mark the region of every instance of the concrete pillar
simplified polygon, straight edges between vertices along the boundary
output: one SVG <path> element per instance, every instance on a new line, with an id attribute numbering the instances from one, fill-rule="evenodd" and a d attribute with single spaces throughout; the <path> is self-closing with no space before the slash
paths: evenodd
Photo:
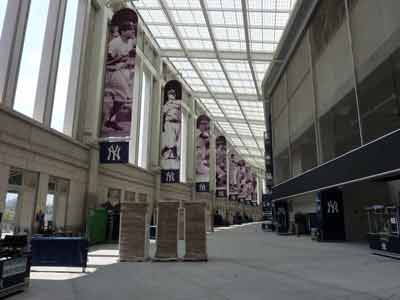
<path id="1" fill-rule="evenodd" d="M 120 258 L 120 262 L 140 261 L 148 260 L 148 241 L 146 231 L 148 227 L 147 218 L 147 203 L 125 202 L 121 204 L 121 211 L 120 234 L 119 242 Z"/>
<path id="2" fill-rule="evenodd" d="M 28 17 L 30 4 L 30 0 L 16 0 L 12 1 L 8 1 L 1 38 L 0 49 L 0 102 L 11 109 L 13 106 L 15 90 L 17 85 L 18 72 L 20 59 L 22 55 L 23 46 L 26 26 L 28 21 Z"/>
<path id="3" fill-rule="evenodd" d="M 178 242 L 178 214 L 179 204 L 178 200 L 173 202 L 158 202 L 158 216 L 157 239 L 157 247 L 155 256 L 154 261 L 176 261 L 178 257 L 177 240 Z"/>
<path id="4" fill-rule="evenodd" d="M 184 204 L 185 210 L 185 237 L 186 253 L 184 259 L 187 261 L 208 261 L 207 248 L 207 241 L 205 217 L 206 215 L 206 203 L 202 202 L 187 202 Z"/>
<path id="5" fill-rule="evenodd" d="M 64 21 L 66 10 L 67 1 L 63 0 L 58 1 L 51 1 L 50 3 L 48 17 L 46 27 L 44 45 L 47 45 L 43 49 L 38 82 L 40 82 L 37 88 L 36 92 L 33 118 L 39 122 L 43 122 L 44 125 L 50 127 L 53 107 L 55 87 L 57 78 L 58 64 L 63 32 Z"/>
<path id="6" fill-rule="evenodd" d="M 44 173 L 40 173 L 39 176 L 39 181 L 37 190 L 37 194 L 35 208 L 34 221 L 33 232 L 37 232 L 39 227 L 39 223 L 36 220 L 36 213 L 37 215 L 40 211 L 43 213 L 45 212 L 47 196 L 48 193 L 49 175 Z"/>

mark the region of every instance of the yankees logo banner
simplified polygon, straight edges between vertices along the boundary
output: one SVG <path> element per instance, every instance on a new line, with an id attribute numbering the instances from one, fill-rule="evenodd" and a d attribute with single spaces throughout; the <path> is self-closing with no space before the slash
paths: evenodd
<path id="1" fill-rule="evenodd" d="M 196 127 L 196 142 L 197 140 L 196 149 L 196 192 L 209 192 L 209 182 L 210 178 L 209 174 L 210 170 L 210 120 L 207 115 L 203 114 L 198 117 Z"/>
<path id="2" fill-rule="evenodd" d="M 228 170 L 229 184 L 229 200 L 235 201 L 238 200 L 239 190 L 239 159 L 237 153 L 233 151 L 230 151 L 229 158 Z"/>
<path id="3" fill-rule="evenodd" d="M 216 197 L 221 198 L 226 198 L 227 196 L 227 144 L 225 136 L 218 136 L 216 139 Z"/>
<path id="4" fill-rule="evenodd" d="M 131 9 L 125 8 L 116 12 L 113 16 L 109 28 L 109 36 L 107 44 L 107 54 L 105 72 L 102 118 L 101 138 L 114 137 L 126 137 L 130 136 L 132 116 L 133 90 L 135 67 L 137 28 L 138 19 L 137 14 Z"/>
<path id="5" fill-rule="evenodd" d="M 164 97 L 161 115 L 161 183 L 178 183 L 180 180 L 180 167 L 181 145 L 181 120 L 182 86 L 180 82 L 176 80 L 172 80 L 167 83 L 165 87 Z"/>
<path id="6" fill-rule="evenodd" d="M 115 163 L 128 163 L 129 157 L 129 142 L 104 142 L 100 143 L 100 163 L 106 164 Z"/>

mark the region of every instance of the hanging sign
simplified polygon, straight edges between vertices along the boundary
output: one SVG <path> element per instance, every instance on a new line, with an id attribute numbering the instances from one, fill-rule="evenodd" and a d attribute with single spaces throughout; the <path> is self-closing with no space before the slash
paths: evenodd
<path id="1" fill-rule="evenodd" d="M 196 131 L 196 192 L 209 192 L 209 185 L 210 157 L 210 120 L 207 115 L 203 114 L 197 118 Z"/>
<path id="2" fill-rule="evenodd" d="M 239 190 L 239 159 L 237 153 L 233 151 L 230 151 L 229 158 L 228 172 L 229 176 L 229 200 L 235 201 L 238 200 Z"/>
<path id="3" fill-rule="evenodd" d="M 180 167 L 181 145 L 181 127 L 182 117 L 181 113 L 182 93 L 182 86 L 180 82 L 176 80 L 172 80 L 165 85 L 164 96 L 161 114 L 161 183 L 178 183 L 180 180 Z"/>
<path id="4" fill-rule="evenodd" d="M 239 191 L 238 200 L 241 202 L 245 202 L 247 198 L 248 190 L 248 168 L 246 165 L 246 161 L 242 159 L 240 159 L 238 163 L 239 167 L 239 175 L 238 173 L 239 179 L 238 181 L 239 185 Z"/>
<path id="5" fill-rule="evenodd" d="M 225 136 L 218 136 L 216 139 L 216 198 L 227 198 L 227 144 Z"/>
<path id="6" fill-rule="evenodd" d="M 118 137 L 130 137 L 132 117 L 133 89 L 135 70 L 136 44 L 138 16 L 132 9 L 124 8 L 114 13 L 109 26 L 109 36 L 107 44 L 107 52 L 103 100 L 101 138 Z"/>

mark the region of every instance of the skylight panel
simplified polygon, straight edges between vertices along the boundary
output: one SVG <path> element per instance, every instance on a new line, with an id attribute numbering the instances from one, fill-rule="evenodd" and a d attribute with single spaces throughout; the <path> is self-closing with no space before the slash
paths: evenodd
<path id="1" fill-rule="evenodd" d="M 175 38 L 175 34 L 171 28 L 170 26 L 158 25 L 148 25 L 149 28 L 155 38 Z"/>
<path id="2" fill-rule="evenodd" d="M 206 27 L 192 26 L 177 26 L 178 29 L 181 34 L 182 38 L 187 39 L 197 39 L 210 40 L 210 36 Z"/>
<path id="3" fill-rule="evenodd" d="M 173 39 L 168 39 L 158 38 L 156 39 L 161 48 L 172 49 L 179 49 L 181 48 L 180 45 L 177 40 Z"/>
<path id="4" fill-rule="evenodd" d="M 180 8 L 192 8 L 197 9 L 201 8 L 200 2 L 197 0 L 165 0 L 169 8 L 175 8 L 173 9 Z"/>
<path id="5" fill-rule="evenodd" d="M 137 0 L 134 2 L 134 6 L 138 8 L 142 8 L 149 7 L 156 8 L 160 7 L 160 4 L 158 0 Z"/>
<path id="6" fill-rule="evenodd" d="M 139 12 L 146 24 L 149 24 L 147 25 L 154 23 L 160 24 L 164 24 L 168 25 L 169 24 L 167 19 L 163 11 L 161 10 L 151 10 L 139 9 Z"/>
<path id="7" fill-rule="evenodd" d="M 205 0 L 206 6 L 210 9 L 223 9 L 221 8 L 228 9 L 234 9 L 241 10 L 241 0 Z"/>
<path id="8" fill-rule="evenodd" d="M 174 19 L 176 24 L 178 25 L 183 24 L 204 25 L 206 24 L 202 11 L 197 11 L 191 10 L 193 11 L 181 10 L 170 10 L 171 14 Z"/>

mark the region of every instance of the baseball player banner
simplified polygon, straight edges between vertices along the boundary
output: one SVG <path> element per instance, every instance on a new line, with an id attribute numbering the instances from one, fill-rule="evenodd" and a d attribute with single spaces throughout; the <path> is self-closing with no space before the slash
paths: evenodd
<path id="1" fill-rule="evenodd" d="M 257 202 L 258 198 L 257 187 L 257 174 L 253 171 L 251 175 L 251 180 L 252 188 L 251 195 L 251 199 L 253 202 Z"/>
<path id="2" fill-rule="evenodd" d="M 249 180 L 249 177 L 250 167 L 247 166 L 245 160 L 241 159 L 240 161 L 239 159 L 239 175 L 238 173 L 239 179 L 239 195 L 238 197 L 240 202 L 246 202 L 247 199 L 248 201 L 249 188 L 248 184 Z"/>
<path id="3" fill-rule="evenodd" d="M 102 138 L 115 137 L 129 137 L 130 133 L 132 116 L 133 89 L 135 70 L 136 44 L 138 16 L 132 9 L 124 8 L 115 12 L 109 26 L 109 36 L 107 44 L 107 55 L 106 62 L 103 101 L 101 136 Z"/>
<path id="4" fill-rule="evenodd" d="M 163 104 L 161 112 L 161 183 L 178 183 L 180 180 L 180 167 L 181 145 L 181 120 L 182 86 L 180 82 L 176 80 L 172 80 L 167 83 L 165 87 Z"/>
<path id="5" fill-rule="evenodd" d="M 221 198 L 227 198 L 227 144 L 225 136 L 218 136 L 216 139 L 216 197 Z"/>
<path id="6" fill-rule="evenodd" d="M 197 128 L 196 133 L 196 189 L 197 192 L 209 192 L 210 170 L 210 119 L 207 115 L 203 114 L 198 117 L 196 127 Z"/>
<path id="7" fill-rule="evenodd" d="M 238 200 L 239 190 L 239 159 L 237 153 L 233 151 L 230 151 L 229 157 L 228 168 L 229 188 L 229 200 L 235 201 Z"/>

